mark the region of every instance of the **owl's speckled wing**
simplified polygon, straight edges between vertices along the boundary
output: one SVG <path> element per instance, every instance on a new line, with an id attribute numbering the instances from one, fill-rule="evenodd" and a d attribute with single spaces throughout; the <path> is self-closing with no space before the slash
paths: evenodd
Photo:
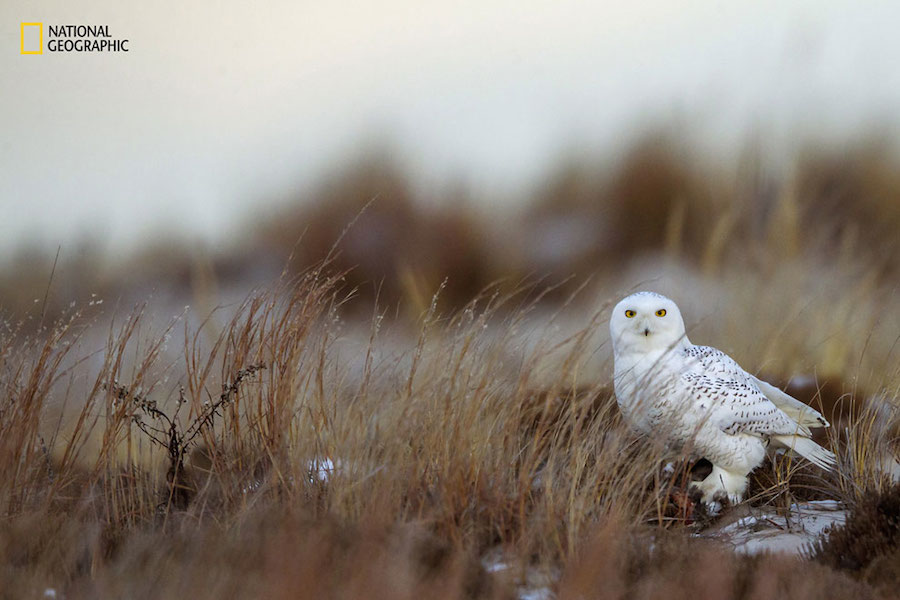
<path id="1" fill-rule="evenodd" d="M 714 348 L 690 345 L 683 349 L 686 365 L 681 380 L 694 402 L 710 407 L 710 419 L 723 431 L 728 434 L 747 433 L 761 436 L 802 434 L 809 435 L 809 429 L 794 421 L 765 395 L 756 383 L 754 377 L 746 372 L 732 359 L 722 352 Z"/>
<path id="2" fill-rule="evenodd" d="M 688 345 L 683 349 L 684 355 L 699 362 L 702 366 L 703 371 L 710 374 L 714 373 L 738 379 L 745 378 L 749 376 L 740 365 L 729 356 L 723 352 L 713 347 L 696 345 Z"/>

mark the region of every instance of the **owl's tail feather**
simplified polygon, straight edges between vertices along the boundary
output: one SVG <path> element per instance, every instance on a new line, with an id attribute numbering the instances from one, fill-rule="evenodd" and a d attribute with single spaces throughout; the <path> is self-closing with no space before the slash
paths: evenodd
<path id="1" fill-rule="evenodd" d="M 819 445 L 810 438 L 794 435 L 776 435 L 773 439 L 794 451 L 826 471 L 834 470 L 836 464 L 836 458 L 834 454 Z"/>

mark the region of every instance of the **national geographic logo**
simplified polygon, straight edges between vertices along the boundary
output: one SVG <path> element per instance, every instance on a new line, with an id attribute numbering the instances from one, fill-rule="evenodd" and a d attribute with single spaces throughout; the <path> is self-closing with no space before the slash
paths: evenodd
<path id="1" fill-rule="evenodd" d="M 22 22 L 20 32 L 20 54 L 42 54 L 43 46 L 43 28 L 42 23 L 28 23 Z"/>
<path id="2" fill-rule="evenodd" d="M 78 25 L 68 24 L 47 26 L 47 40 L 44 44 L 44 28 L 43 23 L 21 23 L 20 54 L 42 54 L 45 48 L 50 52 L 58 53 L 109 52 L 129 52 L 129 39 L 115 38 L 110 34 L 108 25 Z"/>

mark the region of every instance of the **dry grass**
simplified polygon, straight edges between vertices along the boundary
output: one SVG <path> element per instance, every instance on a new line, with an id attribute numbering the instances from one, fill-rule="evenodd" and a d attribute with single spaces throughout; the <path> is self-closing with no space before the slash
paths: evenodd
<path id="1" fill-rule="evenodd" d="M 691 465 L 669 480 L 660 472 L 660 448 L 627 432 L 609 389 L 608 307 L 635 286 L 655 288 L 679 300 L 694 342 L 712 344 L 824 411 L 836 425 L 826 440 L 839 454 L 839 471 L 828 476 L 787 457 L 762 466 L 753 477 L 749 505 L 788 508 L 794 500 L 835 498 L 860 511 L 855 532 L 876 524 L 868 498 L 893 493 L 883 468 L 898 440 L 898 303 L 895 291 L 898 185 L 885 152 L 863 148 L 839 159 L 818 156 L 801 161 L 789 180 L 774 183 L 751 177 L 737 182 L 651 138 L 606 171 L 580 166 L 562 169 L 513 220 L 516 226 L 487 222 L 474 211 L 418 200 L 404 176 L 377 162 L 322 187 L 317 202 L 262 224 L 247 253 L 203 258 L 172 245 L 162 245 L 118 266 L 86 249 L 81 263 L 62 260 L 47 291 L 53 260 L 29 254 L 2 277 L 4 323 L 0 340 L 0 597 L 34 597 L 51 587 L 71 598 L 116 597 L 509 598 L 526 582 L 546 581 L 559 598 L 723 598 L 892 596 L 897 578 L 884 565 L 896 557 L 895 538 L 872 542 L 865 567 L 847 568 L 833 557 L 848 545 L 836 534 L 819 562 L 783 557 L 739 557 L 716 543 L 690 537 L 702 524 L 691 523 L 677 493 Z M 222 309 L 216 290 L 260 277 L 258 265 L 276 274 L 290 253 L 295 258 L 279 280 Z M 175 293 L 126 313 L 120 309 L 161 284 L 170 282 Z M 179 312 L 187 297 L 198 308 L 169 322 L 159 316 Z M 500 557 L 509 568 L 489 573 L 483 561 Z M 839 204 L 823 212 L 815 207 L 826 196 Z M 529 276 L 549 276 L 539 284 L 520 285 Z"/>
<path id="2" fill-rule="evenodd" d="M 459 311 L 442 314 L 436 298 L 420 317 L 416 336 L 404 343 L 376 310 L 364 335 L 350 334 L 340 310 L 346 299 L 343 276 L 319 267 L 247 298 L 216 333 L 211 323 L 176 322 L 156 329 L 142 308 L 115 322 L 100 352 L 89 350 L 92 328 L 78 315 L 30 335 L 7 331 L 0 352 L 3 394 L 0 404 L 1 544 L 0 589 L 14 597 L 33 596 L 48 587 L 64 590 L 68 597 L 352 597 L 417 598 L 510 597 L 529 573 L 560 574 L 559 597 L 654 597 L 662 593 L 698 597 L 767 597 L 772 589 L 797 590 L 798 597 L 820 597 L 829 589 L 868 594 L 872 589 L 832 570 L 791 559 L 740 559 L 721 548 L 684 535 L 692 529 L 670 500 L 673 484 L 660 475 L 658 448 L 632 436 L 621 423 L 605 377 L 592 372 L 598 344 L 605 344 L 606 305 L 567 334 L 557 328 L 565 315 L 541 312 L 543 291 L 527 287 L 508 292 L 490 287 Z M 866 485 L 856 471 L 875 471 L 870 457 L 882 439 L 867 433 L 871 419 L 849 416 L 849 425 L 859 430 L 841 472 L 827 480 L 792 463 L 761 470 L 755 503 L 774 503 L 787 492 L 855 501 Z M 479 561 L 500 548 L 511 568 L 502 575 L 489 574 Z"/>
<path id="3" fill-rule="evenodd" d="M 850 515 L 845 526 L 831 534 L 827 539 L 821 540 L 813 547 L 813 556 L 819 562 L 832 568 L 845 570 L 889 592 L 896 591 L 897 578 L 900 573 L 900 484 L 895 484 L 858 501 Z"/>

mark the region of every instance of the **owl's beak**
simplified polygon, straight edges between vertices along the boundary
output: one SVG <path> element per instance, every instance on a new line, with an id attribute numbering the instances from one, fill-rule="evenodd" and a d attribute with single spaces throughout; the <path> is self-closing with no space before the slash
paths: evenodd
<path id="1" fill-rule="evenodd" d="M 645 318 L 639 323 L 638 331 L 644 335 L 645 337 L 649 336 L 651 332 L 650 325 L 649 321 Z"/>

